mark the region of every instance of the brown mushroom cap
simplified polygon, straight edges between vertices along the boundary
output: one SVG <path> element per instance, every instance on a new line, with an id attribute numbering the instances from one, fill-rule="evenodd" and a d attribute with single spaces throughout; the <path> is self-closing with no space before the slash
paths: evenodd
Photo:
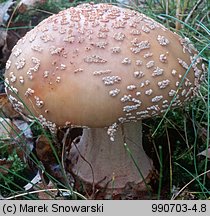
<path id="1" fill-rule="evenodd" d="M 196 66 L 198 61 L 194 61 L 196 53 L 189 44 L 187 40 L 168 30 L 160 24 L 148 17 L 136 11 L 106 4 L 83 4 L 74 8 L 70 8 L 48 18 L 43 21 L 36 27 L 26 34 L 24 38 L 20 39 L 14 48 L 6 66 L 6 71 L 5 75 L 8 95 L 15 108 L 26 115 L 30 114 L 24 106 L 23 102 L 42 123 L 52 127 L 53 125 L 62 126 L 69 123 L 77 126 L 100 127 L 110 126 L 116 122 L 134 121 L 159 114 L 167 109 L 176 93 L 176 99 L 172 102 L 172 107 L 180 105 L 191 98 L 199 80 L 201 71 Z M 186 75 L 187 69 L 193 61 L 193 66 Z"/>

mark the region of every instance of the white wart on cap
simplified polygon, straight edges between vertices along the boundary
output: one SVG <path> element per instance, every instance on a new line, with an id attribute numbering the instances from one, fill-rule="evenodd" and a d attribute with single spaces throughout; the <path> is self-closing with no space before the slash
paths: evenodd
<path id="1" fill-rule="evenodd" d="M 17 110 L 27 115 L 29 114 L 25 106 L 44 124 L 52 129 L 56 126 L 63 126 L 69 123 L 76 126 L 98 127 L 104 127 L 112 125 L 108 130 L 114 130 L 115 124 L 138 120 L 158 115 L 167 109 L 176 94 L 172 107 L 179 106 L 192 97 L 200 79 L 201 71 L 196 65 L 199 61 L 196 57 L 196 53 L 186 39 L 182 39 L 176 34 L 168 30 L 160 24 L 139 12 L 106 4 L 83 4 L 76 7 L 65 10 L 44 20 L 36 27 L 19 40 L 12 53 L 7 63 L 5 76 L 7 93 L 11 102 Z M 192 62 L 192 68 L 185 74 Z"/>

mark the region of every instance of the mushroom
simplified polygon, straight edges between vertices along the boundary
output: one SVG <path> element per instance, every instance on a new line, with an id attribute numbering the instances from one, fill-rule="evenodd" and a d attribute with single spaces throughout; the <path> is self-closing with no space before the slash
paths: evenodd
<path id="1" fill-rule="evenodd" d="M 67 9 L 46 19 L 20 39 L 13 49 L 6 66 L 5 83 L 8 97 L 16 110 L 29 117 L 36 118 L 55 134 L 56 128 L 65 126 L 83 128 L 83 133 L 79 142 L 72 147 L 71 154 L 75 160 L 71 170 L 80 181 L 91 185 L 96 183 L 98 187 L 120 191 L 130 183 L 144 190 L 154 170 L 153 162 L 146 154 L 142 146 L 142 119 L 149 118 L 160 115 L 170 108 L 181 106 L 193 97 L 201 78 L 201 69 L 197 65 L 200 61 L 195 50 L 188 40 L 180 37 L 152 19 L 136 11 L 107 4 L 95 4 L 89 3 Z"/>

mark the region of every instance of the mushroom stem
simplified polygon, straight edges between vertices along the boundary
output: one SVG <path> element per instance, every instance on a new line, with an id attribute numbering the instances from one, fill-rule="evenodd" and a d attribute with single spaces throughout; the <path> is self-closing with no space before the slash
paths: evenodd
<path id="1" fill-rule="evenodd" d="M 142 145 L 142 124 L 141 121 L 139 122 L 120 125 L 116 133 L 114 142 L 112 142 L 107 134 L 107 130 L 102 128 L 90 129 L 84 129 L 80 142 L 72 148 L 72 152 L 77 158 L 76 163 L 74 163 L 72 171 L 82 182 L 108 189 L 124 189 L 127 183 L 141 184 L 145 190 L 147 188 L 146 184 L 149 174 L 154 170 L 152 161 L 148 157 L 145 152 Z M 124 147 L 126 142 L 126 148 Z"/>

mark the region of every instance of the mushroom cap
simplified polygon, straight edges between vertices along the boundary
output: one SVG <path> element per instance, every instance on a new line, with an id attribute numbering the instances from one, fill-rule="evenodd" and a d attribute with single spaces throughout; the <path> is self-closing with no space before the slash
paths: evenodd
<path id="1" fill-rule="evenodd" d="M 70 125 L 93 127 L 104 127 L 119 122 L 135 121 L 157 115 L 167 110 L 170 105 L 173 107 L 181 105 L 192 97 L 200 78 L 201 70 L 196 66 L 199 61 L 196 52 L 188 40 L 180 37 L 152 19 L 136 11 L 107 4 L 82 4 L 76 7 L 72 7 L 46 19 L 20 39 L 13 49 L 6 66 L 5 79 L 7 93 L 16 110 L 26 115 L 33 115 L 50 128 L 54 125 L 59 126 Z M 192 68 L 188 69 L 192 63 Z"/>

